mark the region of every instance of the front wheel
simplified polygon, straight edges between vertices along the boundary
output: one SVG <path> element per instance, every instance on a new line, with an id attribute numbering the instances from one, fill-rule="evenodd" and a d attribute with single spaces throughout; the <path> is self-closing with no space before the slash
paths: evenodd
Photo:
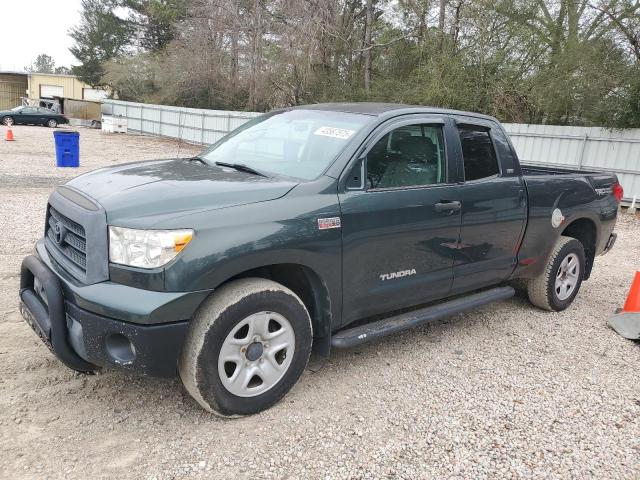
<path id="1" fill-rule="evenodd" d="M 254 414 L 271 406 L 281 399 L 296 383 L 307 364 L 311 350 L 312 328 L 308 312 L 304 304 L 294 292 L 275 282 L 260 278 L 248 278 L 230 282 L 222 287 L 202 304 L 191 323 L 179 362 L 179 374 L 186 389 L 197 402 L 208 411 L 224 416 L 233 416 Z"/>
<path id="2" fill-rule="evenodd" d="M 585 268 L 585 254 L 582 244 L 574 238 L 561 236 L 556 244 L 543 273 L 528 282 L 527 289 L 529 299 L 533 305 L 546 310 L 559 311 L 566 309 L 572 302 L 578 293 L 583 279 Z"/>
<path id="3" fill-rule="evenodd" d="M 13 118 L 9 116 L 6 116 L 2 118 L 2 124 L 9 127 L 13 125 L 14 125 L 14 120 Z"/>
<path id="4" fill-rule="evenodd" d="M 51 128 L 53 128 L 57 127 L 58 124 L 56 120 L 54 119 L 49 119 L 48 121 L 47 119 L 46 125 Z"/>

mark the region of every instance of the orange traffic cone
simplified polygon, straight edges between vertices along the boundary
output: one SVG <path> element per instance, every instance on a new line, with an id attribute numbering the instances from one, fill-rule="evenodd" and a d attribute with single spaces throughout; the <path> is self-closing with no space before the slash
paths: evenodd
<path id="1" fill-rule="evenodd" d="M 628 294 L 627 299 L 621 312 L 640 312 L 640 271 L 637 271 Z"/>
<path id="2" fill-rule="evenodd" d="M 15 141 L 14 138 L 12 130 L 10 126 L 8 126 L 7 129 L 5 141 Z"/>
<path id="3" fill-rule="evenodd" d="M 623 308 L 617 312 L 610 318 L 608 323 L 617 333 L 626 338 L 635 340 L 640 339 L 640 270 L 636 273 Z"/>

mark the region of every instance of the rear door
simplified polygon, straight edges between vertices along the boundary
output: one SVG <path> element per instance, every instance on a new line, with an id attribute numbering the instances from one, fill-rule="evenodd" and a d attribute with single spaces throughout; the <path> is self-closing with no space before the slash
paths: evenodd
<path id="1" fill-rule="evenodd" d="M 39 123 L 43 125 L 45 125 L 48 119 L 51 118 L 55 118 L 57 115 L 51 111 L 47 109 L 38 106 L 37 111 L 37 123 Z"/>
<path id="2" fill-rule="evenodd" d="M 339 194 L 342 218 L 343 248 L 343 325 L 357 319 L 427 302 L 447 295 L 451 289 L 453 258 L 451 245 L 456 245 L 460 226 L 460 214 L 457 199 L 458 186 L 449 180 L 452 176 L 451 141 L 455 132 L 452 122 L 444 117 L 413 116 L 383 125 L 373 134 L 358 161 L 348 172 L 349 185 Z"/>
<path id="3" fill-rule="evenodd" d="M 526 193 L 519 169 L 503 132 L 495 122 L 474 119 L 472 124 L 465 120 L 457 120 L 459 147 L 458 153 L 463 166 L 463 178 L 459 192 L 462 205 L 460 239 L 454 264 L 454 278 L 451 295 L 500 282 L 506 279 L 516 266 L 518 247 L 524 230 L 526 217 Z"/>

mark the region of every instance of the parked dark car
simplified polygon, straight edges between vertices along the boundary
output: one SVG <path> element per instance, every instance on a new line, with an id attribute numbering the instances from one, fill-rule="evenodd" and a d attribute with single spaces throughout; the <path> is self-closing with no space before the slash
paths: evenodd
<path id="1" fill-rule="evenodd" d="M 50 195 L 43 237 L 22 264 L 20 297 L 23 317 L 66 366 L 86 373 L 102 367 L 118 367 L 151 375 L 180 376 L 188 391 L 205 409 L 224 415 L 252 414 L 275 404 L 295 383 L 306 366 L 311 349 L 328 356 L 330 348 L 346 348 L 514 295 L 514 284 L 524 284 L 532 305 L 555 312 L 568 308 L 591 273 L 596 257 L 610 250 L 616 238 L 614 228 L 622 189 L 615 174 L 521 166 L 505 131 L 495 118 L 466 112 L 385 104 L 327 104 L 292 108 L 266 114 L 249 121 L 196 157 L 131 163 L 98 170 L 73 179 Z M 553 319 L 539 328 L 553 328 Z"/>
<path id="2" fill-rule="evenodd" d="M 19 106 L 7 111 L 0 111 L 0 121 L 4 126 L 19 125 L 43 125 L 54 128 L 61 124 L 68 124 L 69 120 L 63 115 L 47 108 L 32 106 Z"/>

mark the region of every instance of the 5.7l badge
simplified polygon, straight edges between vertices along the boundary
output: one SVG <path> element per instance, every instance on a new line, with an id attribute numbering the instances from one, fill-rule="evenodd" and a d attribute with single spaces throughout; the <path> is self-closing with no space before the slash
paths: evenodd
<path id="1" fill-rule="evenodd" d="M 318 218 L 318 226 L 319 230 L 324 230 L 328 229 L 341 228 L 341 217 L 331 217 L 329 218 Z"/>

